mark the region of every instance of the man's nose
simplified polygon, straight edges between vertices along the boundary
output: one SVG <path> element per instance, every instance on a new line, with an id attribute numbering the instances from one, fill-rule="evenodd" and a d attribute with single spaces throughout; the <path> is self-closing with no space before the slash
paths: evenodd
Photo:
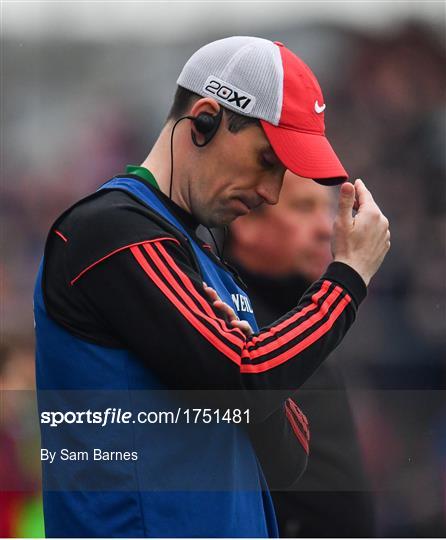
<path id="1" fill-rule="evenodd" d="M 256 192 L 267 204 L 274 205 L 278 202 L 281 189 L 282 183 L 279 178 L 278 179 L 270 180 L 260 183 L 257 187 Z"/>

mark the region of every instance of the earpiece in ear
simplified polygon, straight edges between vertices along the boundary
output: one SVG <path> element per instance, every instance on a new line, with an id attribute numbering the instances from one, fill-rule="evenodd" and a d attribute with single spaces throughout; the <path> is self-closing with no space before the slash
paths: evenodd
<path id="1" fill-rule="evenodd" d="M 222 118 L 223 110 L 220 106 L 219 112 L 215 115 L 211 115 L 210 113 L 201 113 L 196 117 L 191 117 L 192 120 L 197 131 L 204 136 L 204 140 L 202 143 L 198 143 L 195 133 L 194 134 L 193 130 L 191 134 L 193 143 L 198 147 L 203 147 L 209 143 L 212 139 L 216 133 L 218 129 Z"/>
<path id="2" fill-rule="evenodd" d="M 215 122 L 214 117 L 209 113 L 201 113 L 194 119 L 194 124 L 197 130 L 198 131 L 203 134 L 207 134 L 213 130 Z"/>

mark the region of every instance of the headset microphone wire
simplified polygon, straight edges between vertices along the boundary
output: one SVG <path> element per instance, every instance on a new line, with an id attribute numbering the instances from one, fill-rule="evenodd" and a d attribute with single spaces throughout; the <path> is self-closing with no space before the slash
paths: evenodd
<path id="1" fill-rule="evenodd" d="M 190 116 L 185 116 L 178 119 L 177 119 L 173 127 L 171 132 L 170 147 L 170 173 L 169 194 L 169 199 L 173 200 L 172 199 L 172 194 L 173 172 L 173 167 L 174 163 L 173 154 L 173 142 L 174 132 L 176 128 L 176 127 L 182 120 L 186 119 L 190 119 L 194 118 Z"/>
<path id="2" fill-rule="evenodd" d="M 173 147 L 173 143 L 174 133 L 177 126 L 182 120 L 189 119 L 193 120 L 195 118 L 191 116 L 184 116 L 177 119 L 172 128 L 170 140 L 170 171 L 169 194 L 169 199 L 172 200 L 173 173 L 174 167 Z M 227 226 L 224 227 L 224 231 L 222 247 L 221 251 L 215 237 L 210 228 L 205 226 L 211 236 L 214 243 L 215 249 L 220 260 L 224 262 L 223 256 L 227 237 L 228 230 Z"/>

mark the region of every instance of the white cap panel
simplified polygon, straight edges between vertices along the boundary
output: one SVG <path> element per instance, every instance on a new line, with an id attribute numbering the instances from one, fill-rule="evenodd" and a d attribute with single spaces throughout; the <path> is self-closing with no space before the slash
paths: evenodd
<path id="1" fill-rule="evenodd" d="M 193 54 L 184 67 L 176 83 L 200 95 L 211 95 L 226 107 L 239 113 L 262 119 L 274 124 L 278 125 L 281 114 L 283 94 L 283 69 L 279 47 L 269 40 L 253 37 L 236 36 L 216 41 L 206 45 Z"/>

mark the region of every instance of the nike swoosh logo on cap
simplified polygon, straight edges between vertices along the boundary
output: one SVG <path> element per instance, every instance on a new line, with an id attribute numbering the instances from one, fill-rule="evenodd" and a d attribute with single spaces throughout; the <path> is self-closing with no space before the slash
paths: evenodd
<path id="1" fill-rule="evenodd" d="M 315 112 L 319 114 L 323 112 L 325 110 L 326 106 L 326 104 L 323 104 L 321 107 L 318 103 L 318 100 L 316 100 L 314 106 Z"/>

